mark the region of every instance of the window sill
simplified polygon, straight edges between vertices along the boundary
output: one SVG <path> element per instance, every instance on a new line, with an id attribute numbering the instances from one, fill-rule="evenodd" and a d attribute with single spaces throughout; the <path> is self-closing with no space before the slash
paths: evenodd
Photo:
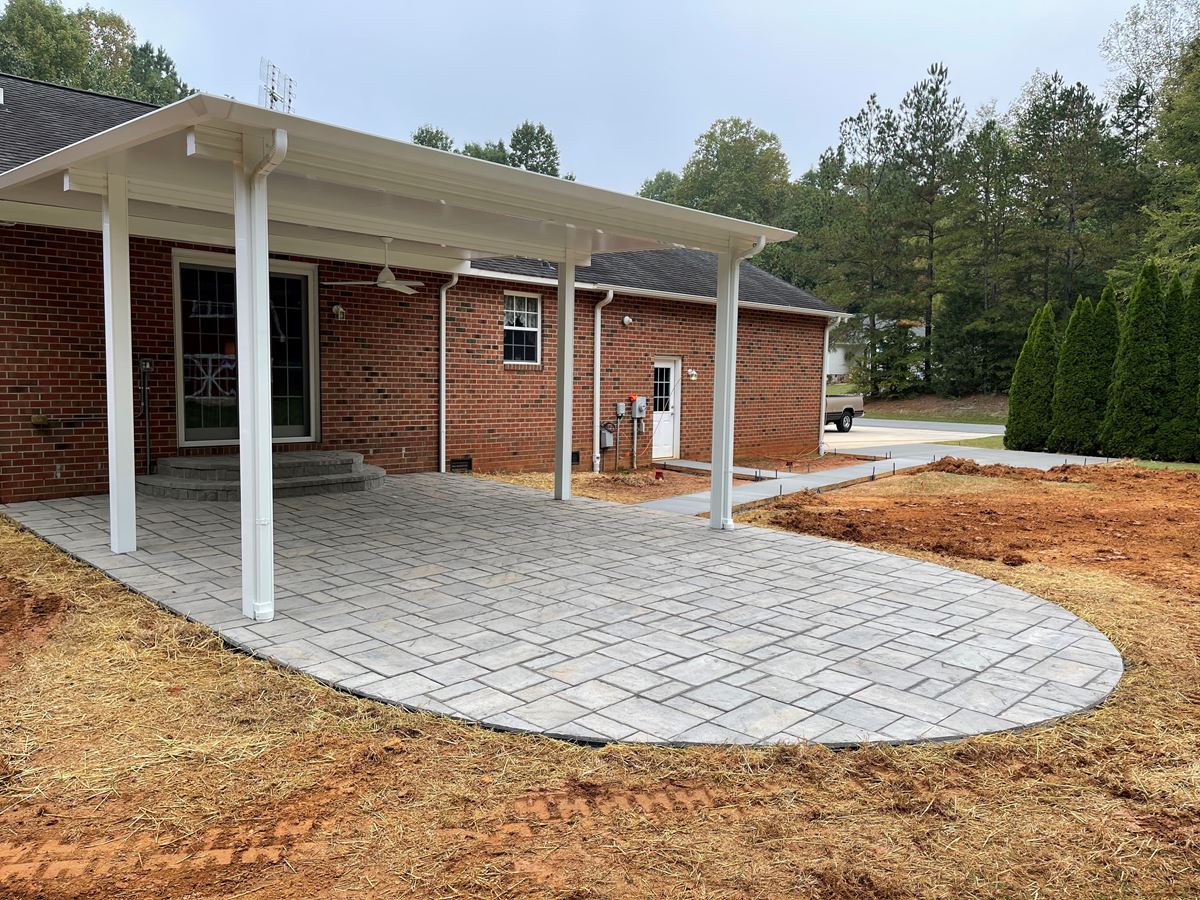
<path id="1" fill-rule="evenodd" d="M 502 364 L 503 369 L 507 371 L 522 372 L 539 372 L 544 370 L 544 364 L 540 362 L 526 362 L 504 361 Z"/>

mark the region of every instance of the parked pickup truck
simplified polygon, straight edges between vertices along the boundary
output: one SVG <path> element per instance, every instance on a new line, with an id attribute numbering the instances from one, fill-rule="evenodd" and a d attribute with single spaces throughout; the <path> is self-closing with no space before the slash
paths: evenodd
<path id="1" fill-rule="evenodd" d="M 864 416 L 864 397 L 863 393 L 840 395 L 827 395 L 825 410 L 825 424 L 835 423 L 839 432 L 847 432 L 851 430 L 854 418 Z"/>

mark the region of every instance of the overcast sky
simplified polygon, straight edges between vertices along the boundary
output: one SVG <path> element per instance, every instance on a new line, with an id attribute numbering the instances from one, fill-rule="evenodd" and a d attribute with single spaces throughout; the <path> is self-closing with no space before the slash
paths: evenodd
<path id="1" fill-rule="evenodd" d="M 267 56 L 296 79 L 297 114 L 405 140 L 420 123 L 431 122 L 447 130 L 458 144 L 504 137 L 524 118 L 545 122 L 558 139 L 564 167 L 584 182 L 633 193 L 658 168 L 680 169 L 698 136 L 717 117 L 741 115 L 778 134 L 797 176 L 836 138 L 839 120 L 854 113 L 873 90 L 885 104 L 894 104 L 933 60 L 949 66 L 953 87 L 972 110 L 991 99 L 1006 107 L 1037 67 L 1086 82 L 1101 94 L 1108 73 L 1097 49 L 1101 36 L 1133 0 L 914 0 L 863 2 L 623 0 L 505 0 L 400 2 L 211 0 L 181 4 L 152 0 L 92 0 L 126 15 L 142 38 L 167 47 L 184 78 L 194 87 L 256 103 L 260 56 Z"/>

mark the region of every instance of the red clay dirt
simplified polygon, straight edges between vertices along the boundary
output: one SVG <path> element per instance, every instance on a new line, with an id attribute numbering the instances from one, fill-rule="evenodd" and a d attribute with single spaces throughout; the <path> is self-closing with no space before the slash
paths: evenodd
<path id="1" fill-rule="evenodd" d="M 1132 465 L 1057 467 L 1047 472 L 947 458 L 904 476 L 924 480 L 927 489 L 891 495 L 886 480 L 826 494 L 796 494 L 758 513 L 754 520 L 778 527 L 858 543 L 884 543 L 965 559 L 992 560 L 1015 566 L 1036 562 L 1097 568 L 1195 594 L 1200 592 L 1200 472 L 1149 470 Z M 1013 484 L 1004 492 L 972 492 L 971 478 L 1003 479 Z"/>
<path id="2" fill-rule="evenodd" d="M 19 655 L 29 652 L 44 642 L 62 616 L 63 604 L 62 598 L 56 595 L 40 596 L 13 579 L 0 576 L 0 670 L 13 666 Z"/>

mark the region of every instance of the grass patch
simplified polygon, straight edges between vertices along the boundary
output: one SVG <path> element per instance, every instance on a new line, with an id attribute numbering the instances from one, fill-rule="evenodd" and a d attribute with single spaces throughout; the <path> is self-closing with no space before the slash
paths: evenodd
<path id="1" fill-rule="evenodd" d="M 827 396 L 841 396 L 860 393 L 861 389 L 857 385 L 850 383 L 832 383 L 827 386 Z"/>
<path id="2" fill-rule="evenodd" d="M 1165 470 L 1188 471 L 1196 472 L 1200 470 L 1200 463 L 1174 462 L 1143 460 L 1137 460 L 1136 463 L 1139 467 L 1152 470 Z"/>
<path id="3" fill-rule="evenodd" d="M 934 410 L 910 411 L 894 408 L 887 401 L 874 403 L 867 401 L 866 406 L 868 414 L 878 418 L 908 421 L 925 421 L 951 423 L 991 425 L 1004 426 L 1007 421 L 1007 415 L 965 412 L 961 411 L 941 412 Z"/>
<path id="4" fill-rule="evenodd" d="M 959 440 L 936 442 L 942 445 L 986 448 L 993 449 L 1004 449 L 1004 435 L 990 435 L 976 438 L 971 438 Z"/>

